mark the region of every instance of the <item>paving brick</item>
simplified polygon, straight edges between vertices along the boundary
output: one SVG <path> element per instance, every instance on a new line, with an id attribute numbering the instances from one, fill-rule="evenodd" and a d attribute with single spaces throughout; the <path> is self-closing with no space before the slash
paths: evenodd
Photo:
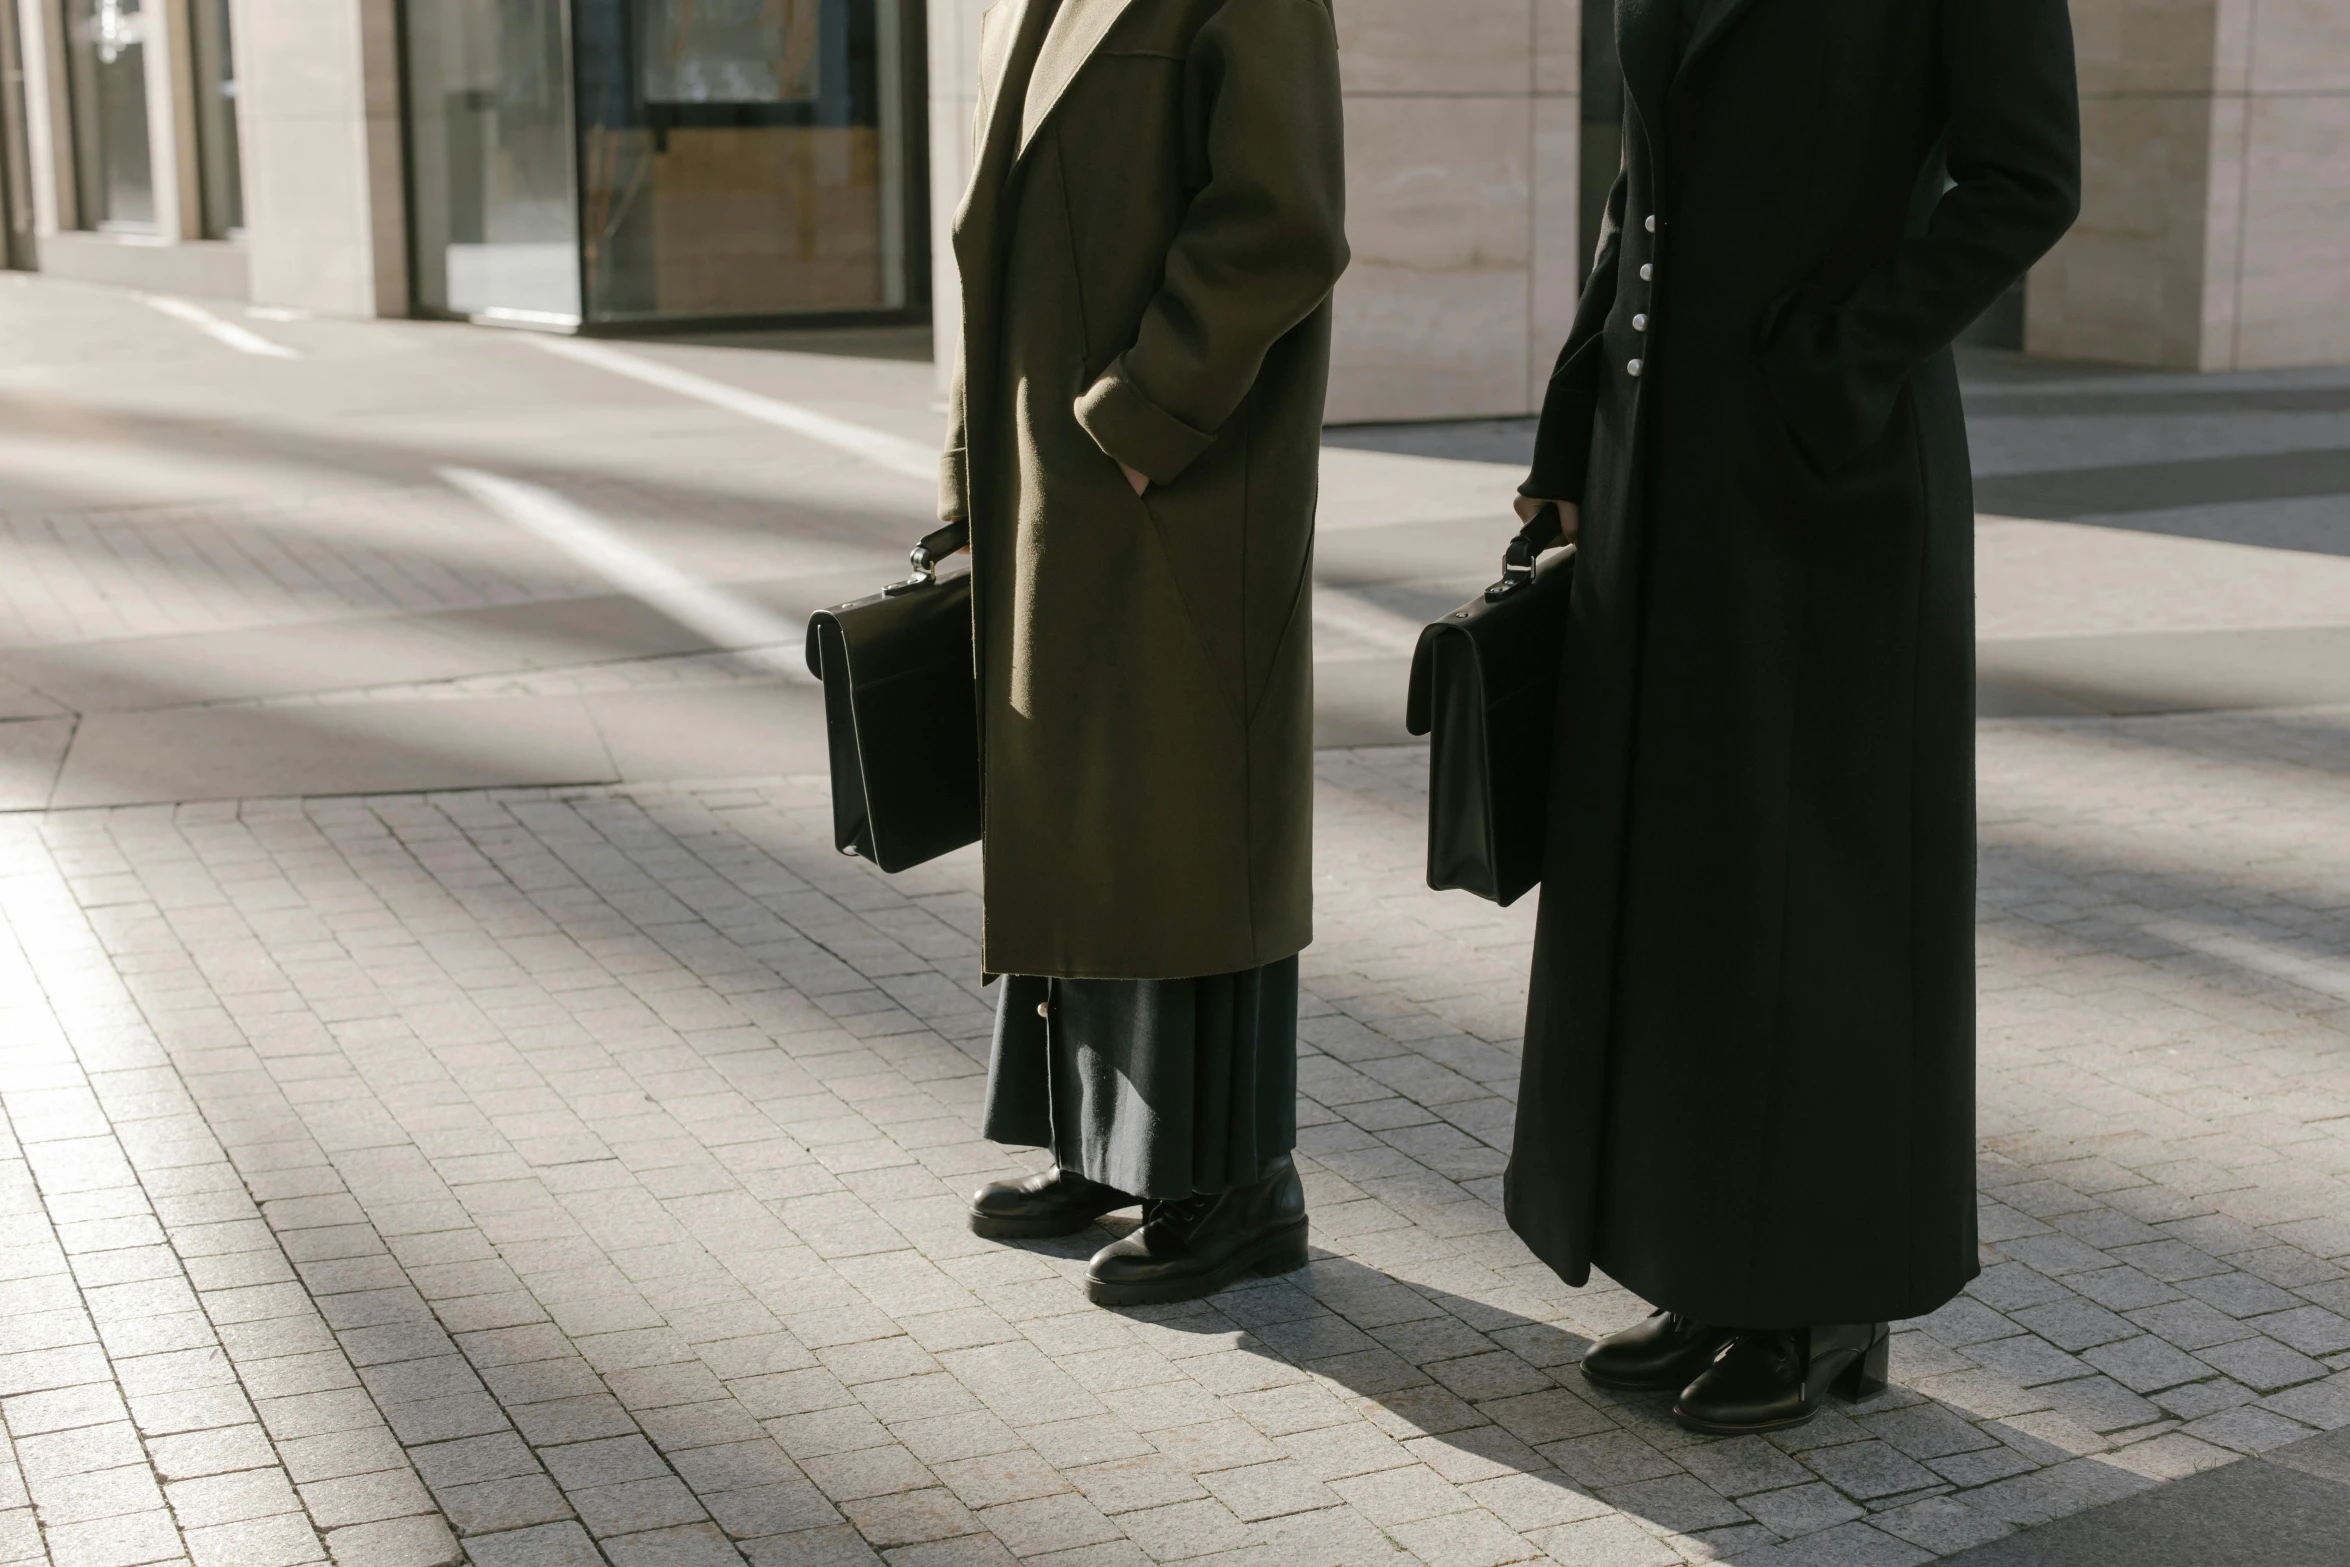
<path id="1" fill-rule="evenodd" d="M 146 1446 L 156 1474 L 167 1481 L 276 1465 L 280 1457 L 258 1425 L 247 1424 L 151 1438 Z"/>
<path id="2" fill-rule="evenodd" d="M 311 1482 L 300 1487 L 300 1495 L 314 1522 L 321 1528 L 331 1530 L 351 1525 L 374 1523 L 430 1512 L 434 1506 L 428 1493 L 412 1472 L 403 1468 Z"/>
<path id="3" fill-rule="evenodd" d="M 282 1472 L 273 1467 L 172 1482 L 166 1489 L 172 1506 L 184 1528 L 230 1523 L 300 1512 L 302 1504 Z"/>
<path id="4" fill-rule="evenodd" d="M 86 1522 L 155 1510 L 163 1501 L 151 1471 L 141 1464 L 45 1479 L 34 1491 L 43 1523 L 52 1526 Z"/>
<path id="5" fill-rule="evenodd" d="M 605 1567 L 605 1558 L 577 1523 L 541 1525 L 467 1537 L 464 1550 L 476 1567 Z"/>
<path id="6" fill-rule="evenodd" d="M 684 1484 L 670 1474 L 641 1479 L 565 1488 L 566 1497 L 592 1534 L 601 1539 L 615 1535 L 680 1526 L 704 1521 L 708 1515 Z"/>
<path id="7" fill-rule="evenodd" d="M 528 1473 L 511 1477 L 435 1486 L 433 1499 L 459 1533 L 468 1537 L 551 1524 L 572 1518 L 575 1512 L 558 1487 L 543 1473 Z"/>
<path id="8" fill-rule="evenodd" d="M 334 1567 L 452 1567 L 463 1560 L 464 1551 L 441 1518 L 425 1514 L 332 1529 L 325 1538 Z"/>
<path id="9" fill-rule="evenodd" d="M 1220 1504 L 1211 1498 L 1144 1509 L 1120 1515 L 1119 1525 L 1153 1561 L 1168 1561 L 1240 1549 L 1252 1542 L 1251 1533 Z"/>
<path id="10" fill-rule="evenodd" d="M 188 1556 L 196 1567 L 289 1567 L 327 1560 L 325 1549 L 306 1518 L 295 1514 L 262 1517 L 193 1527 L 182 1525 Z"/>
<path id="11" fill-rule="evenodd" d="M 2257 1337 L 2201 1350 L 2197 1357 L 2228 1376 L 2263 1393 L 2274 1393 L 2291 1386 L 2325 1378 L 2328 1367 L 2272 1339 Z"/>
<path id="12" fill-rule="evenodd" d="M 168 1513 L 159 1508 L 152 1511 L 86 1522 L 57 1525 L 43 1530 L 51 1567 L 127 1567 L 186 1558 L 186 1549 Z"/>
<path id="13" fill-rule="evenodd" d="M 756 1567 L 876 1567 L 882 1560 L 846 1523 L 792 1532 L 744 1544 L 744 1557 Z"/>
<path id="14" fill-rule="evenodd" d="M 1620 1515 L 1610 1515 L 1538 1531 L 1532 1538 L 1555 1561 L 1595 1567 L 1675 1567 L 1685 1559 L 1677 1549 Z"/>
<path id="15" fill-rule="evenodd" d="M 2211 1375 L 2216 1368 L 2157 1338 L 2143 1336 L 2087 1351 L 2082 1358 L 2134 1392 L 2150 1393 Z"/>

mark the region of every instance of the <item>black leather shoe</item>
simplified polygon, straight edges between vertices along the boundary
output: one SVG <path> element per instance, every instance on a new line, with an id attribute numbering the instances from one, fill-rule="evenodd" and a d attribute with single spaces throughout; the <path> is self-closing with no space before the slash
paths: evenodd
<path id="1" fill-rule="evenodd" d="M 1146 1204 L 1144 1224 L 1094 1255 L 1087 1275 L 1087 1297 L 1097 1305 L 1116 1306 L 1169 1303 L 1202 1297 L 1220 1290 L 1250 1271 L 1272 1276 L 1306 1265 L 1308 1227 L 1302 1187 L 1291 1160 L 1283 1155 L 1253 1184 L 1224 1192 Z"/>
<path id="2" fill-rule="evenodd" d="M 1733 1335 L 1730 1330 L 1705 1325 L 1679 1314 L 1659 1309 L 1643 1323 L 1600 1340 L 1580 1362 L 1585 1379 L 1602 1388 L 1642 1391 L 1678 1391 L 1703 1372 Z"/>
<path id="3" fill-rule="evenodd" d="M 1711 1435 L 1734 1435 L 1774 1431 L 1799 1426 L 1816 1417 L 1830 1388 L 1850 1400 L 1867 1396 L 1885 1387 L 1888 1369 L 1889 1327 L 1880 1323 L 1738 1333 L 1718 1359 L 1684 1389 L 1673 1412 L 1684 1428 Z"/>
<path id="4" fill-rule="evenodd" d="M 1023 1180 L 992 1182 L 975 1192 L 969 1208 L 972 1232 L 986 1238 L 1043 1238 L 1077 1233 L 1106 1213 L 1137 1204 L 1138 1198 L 1058 1167 Z"/>

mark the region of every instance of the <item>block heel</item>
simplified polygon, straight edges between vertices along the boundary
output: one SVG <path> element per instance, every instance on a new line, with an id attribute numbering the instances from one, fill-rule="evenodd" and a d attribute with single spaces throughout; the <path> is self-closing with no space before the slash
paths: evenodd
<path id="1" fill-rule="evenodd" d="M 1833 1391 L 1850 1402 L 1864 1399 L 1884 1390 L 1889 1381 L 1889 1324 L 1879 1323 L 1873 1326 L 1871 1339 L 1867 1349 L 1840 1374 Z"/>
<path id="2" fill-rule="evenodd" d="M 1270 1238 L 1267 1251 L 1254 1265 L 1252 1271 L 1261 1276 L 1272 1277 L 1296 1271 L 1306 1266 L 1310 1260 L 1307 1221 L 1300 1220 L 1293 1229 Z"/>

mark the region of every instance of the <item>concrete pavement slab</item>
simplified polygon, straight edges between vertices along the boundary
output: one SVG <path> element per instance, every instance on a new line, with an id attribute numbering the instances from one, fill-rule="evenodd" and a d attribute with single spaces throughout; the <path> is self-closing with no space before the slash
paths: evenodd
<path id="1" fill-rule="evenodd" d="M 2350 625 L 1984 641 L 1978 646 L 1978 675 L 1985 699 L 1977 708 L 1986 717 L 2033 716 L 2070 712 L 2120 715 L 2264 708 L 2321 707 L 2350 703 Z"/>
<path id="2" fill-rule="evenodd" d="M 73 737 L 76 721 L 70 718 L 0 720 L 0 811 L 39 810 L 49 804 L 62 763 Z"/>
<path id="3" fill-rule="evenodd" d="M 816 775 L 828 772 L 822 689 L 807 683 L 768 682 L 597 693 L 581 698 L 611 755 L 617 777 L 629 782 Z"/>
<path id="4" fill-rule="evenodd" d="M 360 686 L 451 679 L 511 665 L 484 657 L 484 650 L 453 634 L 433 617 L 309 621 L 298 625 L 64 644 L 0 653 L 0 669 L 75 713 L 129 713 Z"/>
<path id="5" fill-rule="evenodd" d="M 80 722 L 49 803 L 55 808 L 281 795 L 330 795 L 613 781 L 619 773 L 591 715 L 577 698 L 551 696 L 453 701 L 374 702 L 283 707 L 219 707 L 89 715 Z"/>

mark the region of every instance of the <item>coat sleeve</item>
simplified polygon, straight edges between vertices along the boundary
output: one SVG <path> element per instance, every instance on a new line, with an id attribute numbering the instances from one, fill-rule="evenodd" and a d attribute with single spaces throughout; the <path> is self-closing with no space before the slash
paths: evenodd
<path id="1" fill-rule="evenodd" d="M 1268 350 L 1324 303 L 1345 266 L 1343 134 L 1335 32 L 1325 0 L 1228 0 L 1195 38 L 1190 59 L 1205 88 L 1208 181 L 1194 196 L 1167 255 L 1161 285 L 1143 315 L 1135 341 L 1075 403 L 1077 419 L 1104 452 L 1160 484 L 1171 483 L 1210 446 L 1252 387 Z"/>
<path id="2" fill-rule="evenodd" d="M 1628 174 L 1620 169 L 1606 200 L 1592 272 L 1586 281 L 1571 328 L 1549 379 L 1538 424 L 1533 464 L 1520 493 L 1532 499 L 1580 503 L 1583 497 L 1598 398 L 1601 391 L 1604 329 L 1616 299 L 1623 216 L 1628 193 Z"/>
<path id="3" fill-rule="evenodd" d="M 1941 0 L 1939 38 L 1949 116 L 1944 153 L 1950 185 L 1919 235 L 1906 238 L 1842 300 L 1820 299 L 1803 290 L 1778 303 L 1761 324 L 1768 384 L 1806 456 L 1825 471 L 1854 458 L 1885 430 L 1905 380 L 1925 358 L 1946 346 L 2056 243 L 2079 214 L 2080 129 L 2072 33 L 2066 0 Z"/>
<path id="4" fill-rule="evenodd" d="M 964 361 L 958 345 L 950 385 L 948 430 L 940 463 L 938 515 L 942 522 L 965 520 L 969 514 L 967 451 L 968 444 Z"/>

